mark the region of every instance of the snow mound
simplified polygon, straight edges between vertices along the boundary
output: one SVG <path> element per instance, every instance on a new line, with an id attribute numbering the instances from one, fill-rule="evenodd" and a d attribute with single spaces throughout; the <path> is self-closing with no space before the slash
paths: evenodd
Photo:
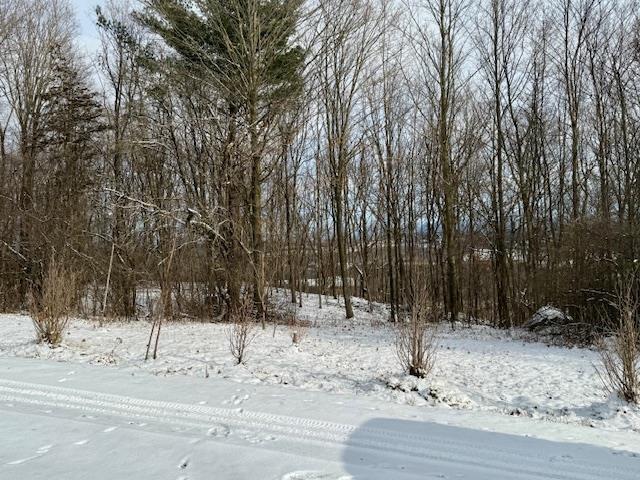
<path id="1" fill-rule="evenodd" d="M 402 392 L 410 396 L 414 395 L 426 401 L 427 404 L 434 406 L 439 405 L 459 409 L 470 409 L 475 405 L 472 399 L 451 385 L 446 385 L 440 382 L 435 382 L 428 379 L 423 379 L 407 375 L 400 377 L 391 375 L 383 378 L 383 381 L 388 388 L 394 391 Z M 409 400 L 407 399 L 407 403 L 416 403 Z"/>
<path id="2" fill-rule="evenodd" d="M 574 319 L 557 308 L 548 305 L 542 307 L 524 324 L 524 328 L 533 331 L 539 332 L 547 330 L 561 328 L 571 323 Z"/>

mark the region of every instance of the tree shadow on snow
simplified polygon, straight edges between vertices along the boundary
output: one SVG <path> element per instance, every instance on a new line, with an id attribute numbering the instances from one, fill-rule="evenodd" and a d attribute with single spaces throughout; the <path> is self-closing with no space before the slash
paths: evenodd
<path id="1" fill-rule="evenodd" d="M 636 480 L 640 477 L 640 455 L 583 444 L 554 442 L 521 436 L 503 434 L 424 422 L 380 418 L 369 421 L 350 434 L 342 456 L 343 467 L 354 480 L 464 479 L 477 480 L 513 480 L 518 479 L 591 480 L 595 479 Z M 596 431 L 584 428 L 585 441 L 591 435 L 597 435 Z"/>

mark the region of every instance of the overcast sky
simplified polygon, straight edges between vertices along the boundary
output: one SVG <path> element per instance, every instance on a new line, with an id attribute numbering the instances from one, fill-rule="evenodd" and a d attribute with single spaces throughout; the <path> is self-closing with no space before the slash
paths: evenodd
<path id="1" fill-rule="evenodd" d="M 98 37 L 95 22 L 95 6 L 104 4 L 104 0 L 71 0 L 71 3 L 76 11 L 76 18 L 79 29 L 79 36 L 77 41 L 81 48 L 87 53 L 91 55 L 96 51 L 98 44 Z"/>

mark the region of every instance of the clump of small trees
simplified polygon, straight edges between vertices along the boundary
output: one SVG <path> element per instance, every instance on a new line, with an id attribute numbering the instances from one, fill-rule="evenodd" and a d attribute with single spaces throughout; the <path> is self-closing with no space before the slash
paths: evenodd
<path id="1" fill-rule="evenodd" d="M 47 270 L 40 289 L 33 289 L 31 296 L 31 315 L 36 332 L 37 341 L 54 346 L 59 345 L 67 328 L 72 310 L 76 299 L 78 279 L 76 274 L 62 266 L 56 261 L 52 261 Z"/>

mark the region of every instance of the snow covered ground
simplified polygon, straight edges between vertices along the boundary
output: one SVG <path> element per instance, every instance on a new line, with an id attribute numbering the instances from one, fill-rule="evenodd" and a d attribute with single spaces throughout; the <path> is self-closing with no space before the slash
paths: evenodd
<path id="1" fill-rule="evenodd" d="M 264 385 L 242 385 L 226 380 L 175 376 L 169 378 L 86 365 L 76 365 L 5 357 L 0 364 L 0 479 L 61 480 L 161 479 L 364 480 L 470 479 L 475 480 L 553 479 L 560 480 L 631 480 L 639 478 L 640 454 L 575 443 L 562 443 L 482 431 L 479 427 L 492 425 L 492 416 L 465 412 L 445 412 L 394 404 L 375 399 L 304 391 Z M 577 435 L 574 440 L 586 440 L 577 426 L 560 425 L 556 433 Z M 510 427 L 527 431 L 535 420 L 515 418 Z"/>
<path id="2" fill-rule="evenodd" d="M 318 311 L 316 297 L 308 297 L 297 316 L 312 323 L 301 344 L 293 346 L 288 326 L 260 330 L 250 347 L 247 365 L 236 366 L 228 351 L 227 326 L 207 323 L 170 323 L 163 327 L 158 360 L 143 362 L 150 326 L 147 322 L 113 323 L 101 327 L 94 321 L 74 320 L 62 346 L 55 349 L 35 344 L 30 318 L 19 315 L 0 315 L 0 478 L 40 478 L 36 473 L 55 458 L 75 456 L 90 438 L 92 454 L 82 460 L 88 468 L 105 462 L 105 451 L 117 455 L 120 472 L 103 478 L 213 478 L 205 472 L 217 471 L 215 478 L 305 479 L 396 478 L 529 478 L 640 478 L 640 462 L 622 451 L 640 453 L 640 410 L 604 393 L 596 368 L 599 355 L 587 349 L 551 347 L 527 340 L 522 332 L 502 332 L 486 327 L 440 329 L 435 373 L 430 379 L 418 381 L 402 374 L 396 358 L 393 331 L 384 325 L 385 307 L 376 304 L 370 314 L 365 302 L 356 302 L 356 321 L 346 321 L 334 300 Z M 146 458 L 132 475 L 123 473 L 134 464 L 131 456 Z M 555 443 L 549 441 L 598 445 L 613 450 Z M 69 435 L 62 444 L 55 438 L 62 427 Z M 22 464 L 31 475 L 15 474 Z M 273 451 L 279 460 L 267 461 Z M 593 469 L 581 466 L 594 461 Z"/>

